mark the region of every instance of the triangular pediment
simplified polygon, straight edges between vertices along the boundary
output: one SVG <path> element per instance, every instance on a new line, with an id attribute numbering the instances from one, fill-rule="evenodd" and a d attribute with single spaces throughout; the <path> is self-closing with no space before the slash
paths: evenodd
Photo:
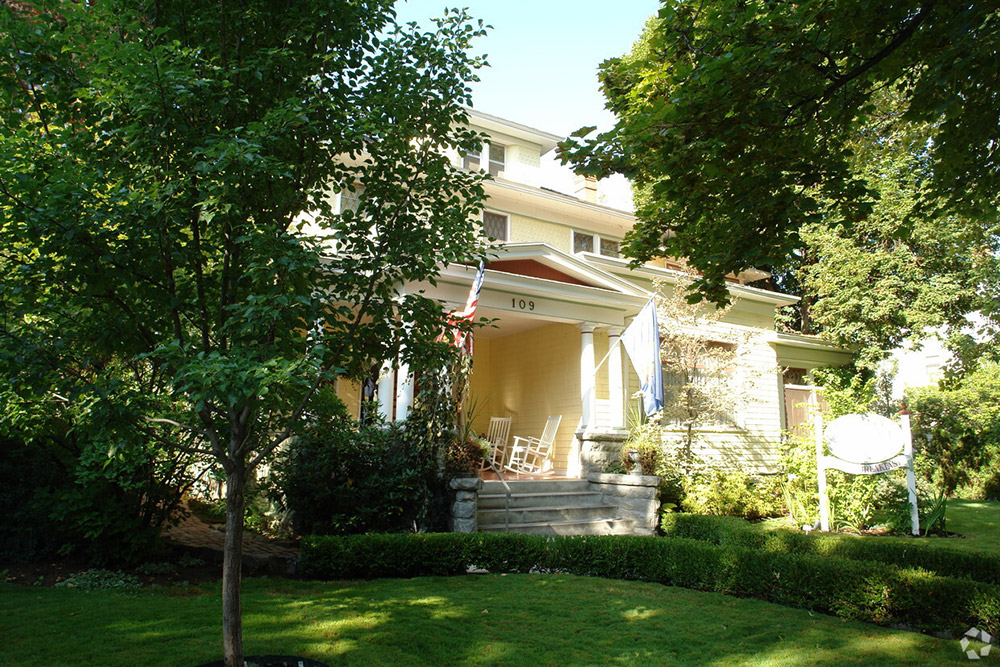
<path id="1" fill-rule="evenodd" d="M 497 257 L 487 264 L 487 269 L 509 274 L 552 281 L 570 285 L 589 287 L 636 296 L 644 294 L 642 290 L 633 284 L 599 267 L 595 266 L 579 256 L 566 253 L 544 243 L 507 244 L 500 251 Z"/>

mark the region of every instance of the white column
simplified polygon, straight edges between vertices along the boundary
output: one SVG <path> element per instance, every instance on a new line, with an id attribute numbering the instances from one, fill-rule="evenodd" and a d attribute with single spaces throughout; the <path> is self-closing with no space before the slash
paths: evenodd
<path id="1" fill-rule="evenodd" d="M 582 334 L 581 338 L 580 379 L 581 401 L 581 427 L 584 431 L 594 426 L 596 411 L 595 366 L 593 335 L 595 325 L 588 323 L 579 324 Z"/>
<path id="2" fill-rule="evenodd" d="M 397 370 L 396 408 L 395 421 L 401 421 L 405 420 L 409 413 L 413 399 L 413 379 L 409 372 L 408 364 L 401 364 Z"/>
<path id="3" fill-rule="evenodd" d="M 621 345 L 618 345 L 622 329 L 617 327 L 611 327 L 608 331 L 608 340 L 610 355 L 608 361 L 610 417 L 610 427 L 619 428 L 625 426 L 624 397 L 624 389 L 622 355 Z"/>
<path id="4" fill-rule="evenodd" d="M 387 422 L 392 421 L 393 413 L 393 401 L 395 390 L 395 380 L 396 376 L 391 362 L 385 361 L 382 365 L 379 377 L 377 391 L 378 411 L 380 416 Z"/>

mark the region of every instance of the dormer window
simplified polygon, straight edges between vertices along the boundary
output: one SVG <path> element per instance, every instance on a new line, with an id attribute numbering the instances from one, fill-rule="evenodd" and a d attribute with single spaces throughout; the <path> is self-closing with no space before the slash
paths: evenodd
<path id="1" fill-rule="evenodd" d="M 602 255 L 617 258 L 620 256 L 620 246 L 618 240 L 607 238 L 591 233 L 573 231 L 573 253 L 590 252 L 592 253 L 598 251 Z"/>
<path id="2" fill-rule="evenodd" d="M 491 143 L 483 149 L 476 151 L 471 151 L 463 155 L 462 162 L 463 169 L 472 170 L 483 169 L 485 161 L 485 167 L 490 175 L 494 177 L 498 177 L 505 171 L 506 151 L 506 146 L 496 143 Z"/>

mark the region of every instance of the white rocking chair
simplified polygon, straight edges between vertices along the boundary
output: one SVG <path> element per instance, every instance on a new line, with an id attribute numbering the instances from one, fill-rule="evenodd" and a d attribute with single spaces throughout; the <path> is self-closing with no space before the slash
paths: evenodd
<path id="1" fill-rule="evenodd" d="M 495 467 L 502 467 L 507 451 L 507 446 L 511 422 L 511 418 L 491 417 L 489 427 L 486 435 L 486 439 L 489 443 L 490 447 L 490 452 L 489 457 L 483 460 L 482 469 L 486 469 L 490 467 L 490 462 Z"/>
<path id="2" fill-rule="evenodd" d="M 561 416 L 549 416 L 540 438 L 515 436 L 509 461 L 503 468 L 516 473 L 536 473 L 541 471 L 542 467 L 550 452 L 562 417 Z"/>

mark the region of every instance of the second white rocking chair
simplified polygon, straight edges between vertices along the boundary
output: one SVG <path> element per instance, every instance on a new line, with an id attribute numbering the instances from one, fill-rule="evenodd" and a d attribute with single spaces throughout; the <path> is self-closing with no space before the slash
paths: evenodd
<path id="1" fill-rule="evenodd" d="M 561 415 L 548 417 L 540 438 L 515 436 L 509 460 L 504 468 L 516 473 L 535 473 L 540 472 L 544 463 L 548 456 L 554 441 L 561 419 Z"/>

